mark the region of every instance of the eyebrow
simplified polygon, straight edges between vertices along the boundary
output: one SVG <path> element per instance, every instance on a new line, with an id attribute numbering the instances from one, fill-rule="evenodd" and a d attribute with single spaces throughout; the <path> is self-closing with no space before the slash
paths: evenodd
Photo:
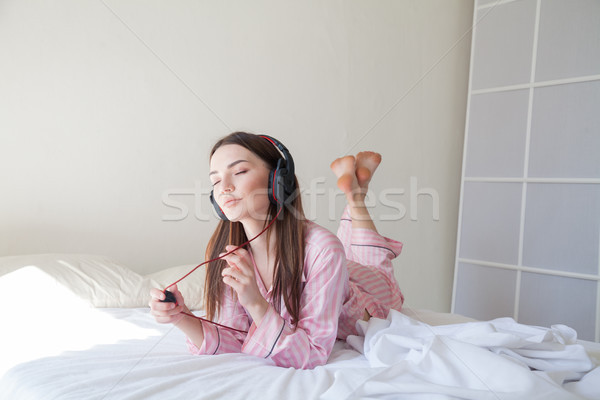
<path id="1" fill-rule="evenodd" d="M 242 160 L 238 160 L 231 163 L 227 166 L 227 169 L 229 169 L 238 164 L 244 162 L 249 162 L 246 160 L 240 159 Z M 217 173 L 217 171 L 212 171 L 209 173 L 209 177 L 210 176 Z"/>

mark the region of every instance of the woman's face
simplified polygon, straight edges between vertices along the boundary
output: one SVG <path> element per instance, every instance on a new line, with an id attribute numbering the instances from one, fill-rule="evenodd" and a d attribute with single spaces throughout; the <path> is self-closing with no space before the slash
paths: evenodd
<path id="1" fill-rule="evenodd" d="M 213 186 L 213 196 L 229 220 L 242 222 L 248 219 L 263 221 L 265 220 L 270 202 L 268 198 L 268 185 L 269 169 L 265 162 L 248 149 L 238 145 L 232 144 L 219 147 L 213 155 L 210 161 L 210 170 L 209 177 Z"/>

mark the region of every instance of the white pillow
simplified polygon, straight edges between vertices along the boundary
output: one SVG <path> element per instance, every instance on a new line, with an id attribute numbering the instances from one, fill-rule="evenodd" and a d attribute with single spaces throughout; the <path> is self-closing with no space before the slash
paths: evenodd
<path id="1" fill-rule="evenodd" d="M 196 265 L 174 267 L 145 276 L 139 274 L 122 265 L 114 262 L 107 257 L 95 255 L 77 254 L 39 254 L 32 255 L 0 257 L 0 279 L 4 275 L 24 267 L 32 266 L 38 268 L 50 276 L 58 283 L 66 287 L 81 298 L 86 300 L 95 307 L 105 307 L 110 308 L 147 307 L 150 297 L 149 291 L 151 287 L 163 288 L 179 279 L 192 269 Z M 193 310 L 201 310 L 203 305 L 204 267 L 201 267 L 177 286 L 184 296 L 187 306 Z M 40 292 L 38 301 L 44 301 L 44 293 Z"/>
<path id="2" fill-rule="evenodd" d="M 475 319 L 458 314 L 443 313 L 425 309 L 414 309 L 405 305 L 402 308 L 401 312 L 409 317 L 433 326 L 473 322 L 478 321 Z"/>

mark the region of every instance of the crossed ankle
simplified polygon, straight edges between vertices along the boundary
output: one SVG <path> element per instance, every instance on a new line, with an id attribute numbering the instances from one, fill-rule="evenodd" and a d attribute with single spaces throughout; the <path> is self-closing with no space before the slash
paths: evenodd
<path id="1" fill-rule="evenodd" d="M 358 214 L 363 214 L 368 211 L 368 207 L 363 203 L 365 202 L 360 202 L 356 203 L 349 203 L 350 213 L 351 215 Z"/>
<path id="2" fill-rule="evenodd" d="M 355 190 L 349 193 L 346 193 L 346 197 L 348 204 L 352 207 L 365 207 L 365 205 L 366 191 L 360 190 Z"/>

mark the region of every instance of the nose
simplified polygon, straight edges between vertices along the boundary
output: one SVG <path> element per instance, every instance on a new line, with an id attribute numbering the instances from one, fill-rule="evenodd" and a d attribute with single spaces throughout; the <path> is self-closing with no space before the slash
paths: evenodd
<path id="1" fill-rule="evenodd" d="M 227 179 L 223 179 L 221 183 L 221 194 L 232 192 L 234 188 L 232 183 L 231 181 Z"/>

